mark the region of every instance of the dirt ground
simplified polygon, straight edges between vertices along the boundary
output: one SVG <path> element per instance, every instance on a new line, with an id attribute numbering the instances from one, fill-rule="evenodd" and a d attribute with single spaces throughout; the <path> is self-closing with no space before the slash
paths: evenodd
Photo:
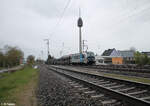
<path id="1" fill-rule="evenodd" d="M 33 80 L 27 84 L 23 89 L 22 91 L 17 93 L 17 102 L 16 106 L 37 106 L 36 92 L 37 82 L 34 80 Z"/>

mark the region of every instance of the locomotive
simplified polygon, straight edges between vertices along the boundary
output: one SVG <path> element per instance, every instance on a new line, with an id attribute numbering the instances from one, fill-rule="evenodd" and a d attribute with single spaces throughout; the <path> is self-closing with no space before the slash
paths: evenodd
<path id="1" fill-rule="evenodd" d="M 85 52 L 81 54 L 79 53 L 77 53 L 69 55 L 62 56 L 61 58 L 57 59 L 56 58 L 53 62 L 53 64 L 71 65 L 70 64 L 74 65 L 77 64 L 86 64 L 87 65 L 96 63 L 95 62 L 95 56 L 93 52 Z"/>

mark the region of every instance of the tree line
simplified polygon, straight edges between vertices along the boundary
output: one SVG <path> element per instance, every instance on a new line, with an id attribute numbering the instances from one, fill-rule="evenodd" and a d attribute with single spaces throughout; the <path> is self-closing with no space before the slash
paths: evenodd
<path id="1" fill-rule="evenodd" d="M 2 48 L 0 48 L 0 67 L 5 68 L 7 68 L 17 66 L 24 63 L 25 59 L 24 60 L 24 55 L 23 51 L 19 48 L 18 47 L 14 47 L 6 45 L 7 46 L 5 46 Z M 34 64 L 35 62 L 35 56 L 31 55 L 29 55 L 26 60 L 26 63 L 30 65 Z"/>
<path id="2" fill-rule="evenodd" d="M 22 62 L 23 64 L 24 59 L 24 55 L 23 51 L 19 48 L 18 47 L 14 47 L 6 45 L 7 46 L 5 46 L 2 48 L 0 48 L 0 67 L 13 67 L 21 64 Z M 139 65 L 150 65 L 150 58 L 145 54 L 143 54 L 135 50 L 137 49 L 133 48 L 130 50 L 132 50 L 136 53 L 134 55 L 135 63 Z M 32 65 L 35 63 L 35 56 L 33 55 L 29 55 L 26 60 L 26 63 Z M 47 61 L 46 60 L 47 65 L 49 63 L 50 65 L 51 60 L 55 59 L 53 58 L 55 57 L 51 57 L 49 54 Z M 38 59 L 37 61 L 39 62 Z M 43 61 L 42 62 L 43 64 Z"/>
<path id="3" fill-rule="evenodd" d="M 19 47 L 14 47 L 6 45 L 5 47 L 4 45 L 4 47 L 0 49 L 0 67 L 11 67 L 19 65 L 22 60 L 23 60 L 24 54 L 21 49 L 17 48 Z"/>

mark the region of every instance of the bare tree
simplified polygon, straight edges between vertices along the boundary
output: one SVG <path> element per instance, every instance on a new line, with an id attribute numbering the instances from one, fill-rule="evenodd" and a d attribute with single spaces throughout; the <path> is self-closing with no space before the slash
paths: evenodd
<path id="1" fill-rule="evenodd" d="M 27 62 L 29 65 L 33 65 L 35 62 L 35 57 L 33 55 L 29 55 L 27 58 Z"/>

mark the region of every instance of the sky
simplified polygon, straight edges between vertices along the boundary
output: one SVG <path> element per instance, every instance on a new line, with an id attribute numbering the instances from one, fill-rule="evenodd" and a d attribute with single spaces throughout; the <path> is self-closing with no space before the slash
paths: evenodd
<path id="1" fill-rule="evenodd" d="M 87 41 L 84 43 L 88 46 L 88 50 L 100 55 L 104 50 L 111 48 L 115 48 L 118 50 L 126 50 L 131 47 L 135 47 L 138 51 L 150 51 L 150 0 L 0 0 L 0 49 L 5 45 L 16 46 L 20 48 L 24 53 L 25 57 L 29 55 L 34 55 L 38 58 L 47 59 L 47 45 L 45 39 L 49 39 L 50 43 L 50 54 L 55 57 L 59 57 L 63 55 L 66 55 L 79 52 L 79 29 L 77 26 L 77 22 L 79 15 L 79 7 L 81 10 L 81 16 L 83 20 L 82 35 L 82 39 Z"/>

